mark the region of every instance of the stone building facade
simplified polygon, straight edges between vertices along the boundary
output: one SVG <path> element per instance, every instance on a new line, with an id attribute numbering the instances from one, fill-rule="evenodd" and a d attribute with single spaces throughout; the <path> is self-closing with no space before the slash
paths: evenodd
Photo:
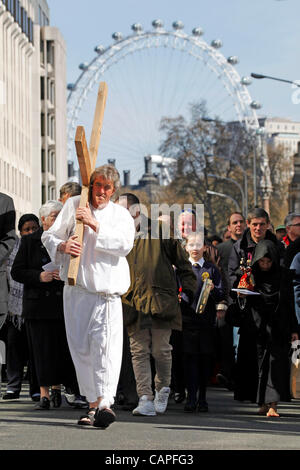
<path id="1" fill-rule="evenodd" d="M 23 213 L 30 212 L 37 214 L 41 205 L 49 199 L 56 199 L 60 186 L 67 181 L 66 97 L 66 47 L 60 32 L 50 26 L 49 9 L 46 0 L 0 0 L 0 191 L 10 195 L 14 201 L 18 219 Z"/>

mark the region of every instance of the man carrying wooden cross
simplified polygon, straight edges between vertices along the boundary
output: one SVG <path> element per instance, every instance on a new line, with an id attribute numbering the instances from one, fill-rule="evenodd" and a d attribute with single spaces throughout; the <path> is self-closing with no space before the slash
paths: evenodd
<path id="1" fill-rule="evenodd" d="M 134 237 L 134 225 L 133 220 L 127 210 L 109 200 L 119 185 L 119 174 L 115 168 L 107 165 L 98 168 L 92 173 L 90 184 L 89 202 L 85 208 L 79 208 L 80 196 L 69 198 L 53 226 L 47 231 L 43 233 L 42 240 L 53 262 L 60 265 L 60 278 L 65 281 L 64 294 L 64 311 L 68 343 L 76 371 L 81 394 L 87 397 L 89 408 L 87 416 L 80 419 L 77 424 L 93 424 L 97 427 L 106 427 L 116 419 L 110 408 L 114 401 L 121 367 L 123 329 L 122 306 L 120 296 L 127 291 L 130 284 L 129 268 L 125 257 L 133 247 Z M 67 285 L 70 255 L 77 256 L 81 255 L 76 286 Z M 75 226 L 75 217 L 84 223 L 84 238 L 82 246 L 77 240 L 77 236 L 73 235 Z"/>
<path id="2" fill-rule="evenodd" d="M 52 227 L 43 233 L 42 240 L 53 262 L 60 265 L 60 278 L 65 281 L 64 294 L 64 312 L 68 344 L 76 370 L 80 391 L 88 399 L 89 407 L 87 415 L 80 418 L 78 424 L 105 428 L 115 421 L 115 415 L 110 408 L 114 401 L 118 382 L 122 358 L 123 323 L 121 295 L 126 292 L 130 284 L 130 275 L 126 256 L 133 247 L 135 230 L 133 219 L 125 208 L 113 203 L 110 199 L 120 185 L 119 173 L 113 166 L 104 165 L 93 170 L 86 187 L 88 173 L 83 173 L 83 194 L 68 199 Z M 76 221 L 84 226 L 83 243 L 79 241 L 78 235 L 74 234 Z M 88 198 L 86 205 L 81 204 L 86 191 Z M 74 271 L 74 260 L 78 266 Z"/>

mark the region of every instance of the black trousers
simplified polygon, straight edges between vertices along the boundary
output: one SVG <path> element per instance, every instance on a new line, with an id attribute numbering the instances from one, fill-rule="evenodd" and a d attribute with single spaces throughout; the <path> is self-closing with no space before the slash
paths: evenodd
<path id="1" fill-rule="evenodd" d="M 290 401 L 290 363 L 288 354 L 289 350 L 288 346 L 282 346 L 271 341 L 271 338 L 266 336 L 266 337 L 262 339 L 260 337 L 257 343 L 258 379 L 257 402 L 260 406 L 265 403 L 271 403 L 281 401 Z"/>
<path id="2" fill-rule="evenodd" d="M 40 390 L 38 384 L 33 364 L 29 359 L 29 354 L 28 343 L 25 325 L 23 323 L 20 329 L 16 328 L 11 321 L 7 321 L 7 334 L 6 355 L 7 367 L 6 371 L 7 375 L 7 390 L 14 392 L 20 392 L 21 390 L 24 372 L 24 367 L 28 365 L 28 376 L 31 396 L 35 393 L 39 393 Z"/>
<path id="3" fill-rule="evenodd" d="M 202 401 L 206 401 L 206 393 L 208 381 L 210 377 L 213 359 L 213 355 L 199 354 L 192 354 L 184 353 L 184 359 L 185 381 L 188 394 L 187 402 L 191 404 L 196 404 L 198 394 L 198 402 Z"/>
<path id="4" fill-rule="evenodd" d="M 63 319 L 45 320 L 35 320 L 27 319 L 25 322 L 28 340 L 30 360 L 34 363 L 37 379 L 39 386 L 48 386 L 62 384 L 69 388 L 74 389 L 77 383 L 76 374 L 72 359 L 71 358 L 66 336 L 64 321 Z"/>
<path id="5" fill-rule="evenodd" d="M 117 404 L 120 399 L 122 395 L 122 404 L 136 404 L 138 401 L 138 396 L 136 390 L 136 383 L 132 363 L 130 348 L 129 339 L 126 327 L 123 327 L 123 349 L 122 362 L 119 380 L 117 390 Z"/>
<path id="6" fill-rule="evenodd" d="M 171 389 L 176 393 L 184 393 L 186 388 L 185 384 L 184 363 L 183 344 L 182 331 L 173 330 L 170 338 L 170 343 L 173 347 L 172 352 L 172 361 L 171 384 Z"/>
<path id="7" fill-rule="evenodd" d="M 229 381 L 233 381 L 234 377 L 235 367 L 235 350 L 233 342 L 233 327 L 227 324 L 224 319 L 217 319 L 216 325 L 217 341 L 217 361 L 220 367 L 220 373 L 226 377 Z"/>

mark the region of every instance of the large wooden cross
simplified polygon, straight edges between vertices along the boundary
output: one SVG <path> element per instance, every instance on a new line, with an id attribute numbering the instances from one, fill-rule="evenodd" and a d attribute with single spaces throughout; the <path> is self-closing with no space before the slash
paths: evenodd
<path id="1" fill-rule="evenodd" d="M 82 183 L 82 189 L 80 203 L 79 207 L 85 207 L 88 201 L 90 177 L 95 168 L 101 134 L 104 112 L 107 95 L 107 85 L 105 82 L 101 82 L 99 86 L 97 100 L 94 117 L 93 126 L 90 139 L 90 145 L 88 150 L 85 134 L 84 126 L 78 126 L 76 131 L 75 142 L 76 150 L 80 171 Z M 71 256 L 68 274 L 68 283 L 73 286 L 76 285 L 78 271 L 80 260 L 80 256 Z M 84 224 L 80 221 L 76 221 L 75 235 L 79 236 L 77 241 L 82 244 L 84 231 Z"/>

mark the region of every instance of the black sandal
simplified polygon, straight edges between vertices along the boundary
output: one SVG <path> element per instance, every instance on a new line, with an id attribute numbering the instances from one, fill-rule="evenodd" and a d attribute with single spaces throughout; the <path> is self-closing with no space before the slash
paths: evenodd
<path id="1" fill-rule="evenodd" d="M 79 425 L 88 426 L 92 426 L 94 422 L 96 411 L 98 409 L 94 408 L 89 408 L 86 414 L 81 416 L 77 423 Z"/>
<path id="2" fill-rule="evenodd" d="M 106 409 L 100 409 L 102 410 L 97 409 L 95 414 L 93 426 L 95 427 L 102 428 L 106 428 L 112 423 L 116 420 L 116 416 L 114 412 L 109 408 L 104 408 Z"/>

